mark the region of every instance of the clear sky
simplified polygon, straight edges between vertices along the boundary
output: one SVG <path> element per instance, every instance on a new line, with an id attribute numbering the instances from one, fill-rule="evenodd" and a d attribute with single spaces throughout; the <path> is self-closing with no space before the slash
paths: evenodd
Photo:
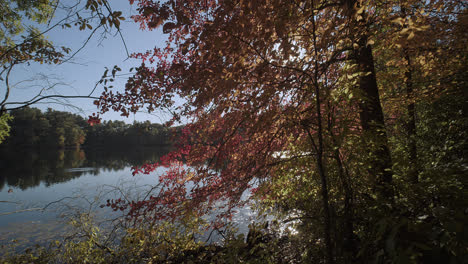
<path id="1" fill-rule="evenodd" d="M 117 64 L 126 74 L 130 67 L 139 66 L 140 60 L 128 59 L 123 43 L 119 36 L 108 35 L 106 39 L 100 41 L 100 35 L 96 35 L 81 52 L 76 55 L 72 61 L 59 65 L 42 65 L 38 64 L 24 65 L 15 68 L 10 82 L 14 84 L 9 101 L 25 101 L 36 95 L 46 82 L 41 76 L 46 76 L 50 83 L 62 83 L 53 88 L 63 95 L 86 95 L 90 93 L 103 74 L 105 67 L 112 68 Z M 162 34 L 161 30 L 149 31 L 141 31 L 138 25 L 129 17 L 136 12 L 136 7 L 129 4 L 127 0 L 110 1 L 114 10 L 122 11 L 127 20 L 121 22 L 121 31 L 130 53 L 144 51 L 164 44 L 166 36 Z M 80 47 L 90 34 L 90 30 L 80 31 L 73 27 L 69 29 L 56 28 L 48 34 L 49 38 L 54 44 L 72 48 L 72 53 Z M 32 106 L 44 110 L 49 107 L 57 110 L 74 112 L 85 117 L 98 110 L 91 99 L 69 99 L 70 105 L 51 103 L 36 104 Z M 134 120 L 142 121 L 147 120 L 154 122 L 164 122 L 170 117 L 166 114 L 157 112 L 152 114 L 138 113 L 127 118 L 122 117 L 117 113 L 109 112 L 103 116 L 103 120 L 123 120 L 130 123 Z M 120 77 L 113 86 L 122 90 L 125 83 L 125 77 Z M 99 86 L 93 95 L 98 97 L 103 89 Z M 36 79 L 32 82 L 23 82 L 30 79 Z M 64 14 L 57 13 L 57 18 Z"/>

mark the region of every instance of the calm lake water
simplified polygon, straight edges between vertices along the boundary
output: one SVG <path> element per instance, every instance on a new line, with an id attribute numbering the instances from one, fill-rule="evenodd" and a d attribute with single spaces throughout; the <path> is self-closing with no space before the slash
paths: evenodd
<path id="1" fill-rule="evenodd" d="M 115 213 L 110 211 L 108 207 L 100 208 L 106 199 L 121 197 L 123 191 L 128 195 L 136 199 L 152 186 L 156 184 L 158 175 L 164 172 L 164 167 L 149 175 L 140 175 L 132 176 L 130 167 L 158 161 L 160 157 L 168 152 L 167 148 L 147 148 L 128 150 L 102 150 L 90 149 L 26 151 L 19 151 L 4 153 L 0 156 L 0 245 L 11 243 L 13 238 L 24 244 L 46 243 L 52 239 L 59 238 L 64 229 L 64 224 L 69 217 L 79 212 L 92 212 L 99 217 L 115 217 Z M 240 231 L 245 232 L 252 216 L 251 211 L 245 207 L 234 219 L 240 226 Z M 44 210 L 38 209 L 48 207 Z"/>

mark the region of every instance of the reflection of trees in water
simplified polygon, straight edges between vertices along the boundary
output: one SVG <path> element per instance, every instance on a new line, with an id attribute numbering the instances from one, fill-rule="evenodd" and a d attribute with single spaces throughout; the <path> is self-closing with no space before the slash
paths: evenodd
<path id="1" fill-rule="evenodd" d="M 170 148 L 162 146 L 163 147 L 141 148 L 111 148 L 85 149 L 87 162 L 86 166 L 96 168 L 102 169 L 105 171 L 118 171 L 130 166 L 139 166 L 148 163 L 159 161 L 160 157 L 168 153 L 169 149 Z"/>
<path id="2" fill-rule="evenodd" d="M 84 160 L 84 153 L 78 149 L 67 151 L 62 150 L 50 151 L 20 150 L 15 151 L 7 150 L 0 154 L 2 162 L 0 164 L 1 171 L 0 180 L 2 188 L 6 184 L 24 189 L 39 185 L 42 181 L 47 186 L 55 183 L 64 182 L 80 176 L 66 171 L 66 169 L 75 166 L 80 166 Z"/>
<path id="3" fill-rule="evenodd" d="M 95 149 L 89 148 L 85 149 L 61 150 L 17 150 L 13 151 L 4 149 L 0 151 L 0 192 L 6 185 L 18 187 L 23 190 L 43 183 L 47 186 L 68 181 L 80 177 L 85 174 L 97 175 L 104 172 L 114 171 L 118 171 L 130 166 L 137 166 L 145 163 L 158 161 L 160 157 L 168 152 L 168 147 L 161 147 L 159 148 L 143 148 L 121 149 Z M 91 168 L 91 170 L 69 170 L 72 168 Z"/>

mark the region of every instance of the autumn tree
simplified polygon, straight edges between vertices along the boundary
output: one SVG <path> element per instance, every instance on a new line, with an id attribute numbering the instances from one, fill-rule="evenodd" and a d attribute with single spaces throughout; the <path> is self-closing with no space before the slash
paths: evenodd
<path id="1" fill-rule="evenodd" d="M 169 1 L 163 2 L 137 1 L 139 14 L 132 18 L 143 28 L 151 30 L 160 26 L 168 36 L 166 46 L 133 55 L 142 60 L 142 64 L 128 81 L 123 92 L 114 91 L 108 87 L 97 102 L 101 113 L 111 110 L 119 111 L 125 116 L 142 108 L 152 111 L 158 108 L 169 109 L 175 122 L 185 117 L 189 122 L 180 139 L 180 149 L 170 154 L 159 164 L 149 164 L 135 169 L 135 173 L 150 173 L 159 165 L 171 165 L 164 176 L 160 176 L 161 189 L 159 195 L 128 203 L 120 199 L 108 203 L 115 209 L 128 210 L 129 218 L 152 221 L 167 218 L 178 218 L 189 214 L 204 215 L 217 208 L 219 218 L 231 216 L 235 207 L 249 202 L 241 197 L 246 194 L 259 199 L 276 208 L 280 205 L 287 214 L 294 213 L 306 229 L 309 260 L 332 262 L 363 261 L 374 257 L 377 261 L 405 259 L 419 260 L 425 251 L 419 239 L 402 236 L 403 229 L 418 226 L 419 213 L 407 213 L 414 210 L 406 201 L 410 195 L 394 187 L 406 186 L 395 173 L 399 165 L 392 162 L 392 157 L 393 125 L 384 111 L 394 104 L 384 100 L 391 89 L 390 85 L 405 84 L 404 98 L 413 98 L 416 93 L 416 76 L 436 72 L 445 79 L 450 73 L 437 70 L 434 66 L 416 69 L 414 61 L 415 52 L 423 52 L 420 58 L 433 58 L 433 62 L 440 61 L 444 56 L 424 51 L 422 46 L 435 44 L 463 50 L 463 33 L 451 34 L 465 19 L 466 5 L 459 1 L 385 1 L 195 1 Z M 451 20 L 442 33 L 429 41 L 412 45 L 410 40 L 425 31 L 428 24 L 436 32 L 444 23 L 442 17 Z M 406 65 L 404 72 L 396 72 L 397 79 L 381 78 L 389 72 L 381 67 L 382 60 L 391 62 L 390 57 Z M 400 24 L 401 18 L 412 12 L 433 12 L 434 8 L 438 11 L 423 18 L 416 24 Z M 390 223 L 402 213 L 411 215 L 396 228 Z M 461 75 L 464 66 L 459 59 L 454 59 L 453 70 Z M 415 116 L 415 106 L 407 102 L 408 117 Z M 409 133 L 414 133 L 416 119 L 404 118 L 413 125 L 408 126 Z M 405 254 L 397 241 L 410 246 L 411 252 Z M 436 84 L 421 84 L 421 88 L 435 87 L 443 89 L 436 80 Z M 185 99 L 182 105 L 176 103 L 177 98 Z"/>
<path id="2" fill-rule="evenodd" d="M 71 60 L 88 42 L 94 35 L 99 34 L 105 35 L 110 33 L 113 25 L 120 34 L 120 21 L 124 19 L 121 11 L 113 11 L 111 7 L 107 1 L 88 1 L 84 3 L 78 1 L 74 3 L 63 3 L 57 0 L 18 0 L 10 1 L 0 0 L 2 17 L 0 19 L 0 81 L 2 81 L 2 97 L 0 101 L 0 116 L 1 120 L 0 135 L 8 134 L 9 128 L 7 121 L 9 120 L 8 111 L 23 108 L 41 102 L 59 102 L 71 98 L 86 98 L 97 99 L 91 93 L 86 95 L 69 95 L 65 93 L 53 91 L 54 86 L 61 84 L 51 78 L 42 76 L 42 80 L 45 84 L 38 93 L 23 101 L 12 101 L 11 96 L 15 91 L 15 83 L 12 79 L 12 75 L 20 65 L 43 64 L 53 64 L 58 65 Z M 60 29 L 64 30 L 75 26 L 81 30 L 89 30 L 88 38 L 84 42 L 83 46 L 74 51 L 67 47 L 54 45 L 47 37 L 48 33 L 53 30 Z M 33 82 L 39 80 L 28 80 L 24 79 L 19 82 Z"/>

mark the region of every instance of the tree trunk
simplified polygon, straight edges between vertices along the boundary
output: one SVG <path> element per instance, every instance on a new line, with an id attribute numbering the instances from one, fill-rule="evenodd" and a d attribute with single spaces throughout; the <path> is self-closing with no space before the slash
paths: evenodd
<path id="1" fill-rule="evenodd" d="M 413 183 L 418 183 L 418 179 L 419 169 L 417 157 L 416 137 L 415 104 L 412 97 L 413 95 L 413 89 L 412 70 L 410 57 L 407 50 L 405 48 L 405 58 L 407 62 L 408 66 L 407 70 L 405 73 L 406 92 L 407 98 L 409 102 L 407 107 L 408 113 L 407 131 L 408 135 L 408 139 L 409 163 L 410 163 L 409 174 L 410 181 Z"/>
<path id="2" fill-rule="evenodd" d="M 379 97 L 379 93 L 377 84 L 371 45 L 367 45 L 368 39 L 367 35 L 363 35 L 358 41 L 358 48 L 354 50 L 356 61 L 362 74 L 359 81 L 359 86 L 361 98 L 360 106 L 360 120 L 364 135 L 368 144 L 369 152 L 371 156 L 371 167 L 370 172 L 376 177 L 380 194 L 387 198 L 391 198 L 393 195 L 391 184 L 392 184 L 392 165 L 390 152 L 388 146 L 388 141 L 385 127 L 383 113 Z"/>
<path id="3" fill-rule="evenodd" d="M 333 250 L 333 246 L 331 240 L 331 223 L 329 199 L 328 190 L 327 178 L 324 167 L 323 162 L 323 139 L 322 128 L 319 124 L 318 133 L 318 147 L 315 142 L 311 133 L 308 127 L 305 127 L 305 129 L 314 148 L 313 148 L 316 153 L 316 162 L 317 168 L 321 183 L 321 191 L 324 221 L 324 236 L 326 251 L 326 263 L 330 264 L 334 263 Z M 318 105 L 320 101 L 318 96 L 316 99 Z M 320 124 L 321 118 L 319 113 L 318 120 Z M 320 109 L 316 112 L 320 113 Z"/>
<path id="4" fill-rule="evenodd" d="M 411 61 L 410 52 L 408 46 L 403 47 L 403 51 L 407 65 L 407 68 L 405 74 L 406 96 L 408 101 L 407 109 L 408 113 L 408 119 L 406 125 L 407 134 L 408 138 L 408 156 L 410 168 L 409 167 L 408 175 L 409 181 L 414 184 L 418 183 L 419 165 L 417 158 L 416 133 L 416 120 L 415 105 L 413 95 L 413 70 Z M 405 6 L 401 6 L 401 16 L 403 19 L 407 17 L 407 10 Z M 406 28 L 409 26 L 405 23 L 402 28 Z"/>
<path id="5" fill-rule="evenodd" d="M 331 227 L 330 210 L 328 192 L 327 177 L 325 171 L 323 160 L 323 133 L 322 122 L 321 101 L 319 85 L 319 71 L 318 62 L 319 58 L 318 54 L 317 37 L 314 4 L 312 1 L 312 5 L 313 45 L 315 58 L 314 65 L 314 76 L 313 78 L 314 94 L 316 106 L 316 111 L 318 127 L 317 131 L 318 139 L 318 147 L 314 142 L 314 138 L 307 127 L 307 132 L 317 154 L 316 163 L 321 182 L 321 190 L 324 215 L 324 235 L 326 250 L 326 264 L 334 264 L 333 247 L 331 237 Z"/>
<path id="6" fill-rule="evenodd" d="M 343 231 L 344 243 L 344 249 L 349 252 L 352 256 L 356 256 L 358 247 L 357 247 L 354 234 L 353 219 L 353 214 L 352 210 L 353 204 L 353 198 L 352 189 L 346 175 L 341 159 L 339 155 L 339 151 L 337 148 L 334 152 L 334 157 L 337 163 L 340 181 L 344 190 L 344 227 Z"/>
<path id="7" fill-rule="evenodd" d="M 360 111 L 360 121 L 370 157 L 370 174 L 374 176 L 376 180 L 376 189 L 378 194 L 390 200 L 393 200 L 392 179 L 392 164 L 385 127 L 383 113 L 379 97 L 379 93 L 376 78 L 374 62 L 371 45 L 368 42 L 368 27 L 365 12 L 360 14 L 358 19 L 357 11 L 360 7 L 359 1 L 355 0 L 348 0 L 346 9 L 350 10 L 349 14 L 351 30 L 350 34 L 355 40 L 353 55 L 356 62 L 361 73 L 359 80 L 360 101 L 359 105 Z"/>
<path id="8" fill-rule="evenodd" d="M 354 234 L 353 211 L 353 192 L 348 172 L 345 168 L 342 160 L 340 154 L 340 149 L 333 131 L 332 119 L 331 114 L 331 110 L 329 110 L 328 125 L 328 132 L 331 138 L 333 144 L 332 146 L 334 150 L 333 153 L 333 157 L 337 163 L 338 171 L 338 176 L 340 180 L 343 190 L 344 194 L 344 201 L 343 230 L 343 234 L 340 234 L 344 241 L 342 243 L 344 251 L 351 255 L 353 257 L 357 255 L 358 249 L 357 241 Z"/>

